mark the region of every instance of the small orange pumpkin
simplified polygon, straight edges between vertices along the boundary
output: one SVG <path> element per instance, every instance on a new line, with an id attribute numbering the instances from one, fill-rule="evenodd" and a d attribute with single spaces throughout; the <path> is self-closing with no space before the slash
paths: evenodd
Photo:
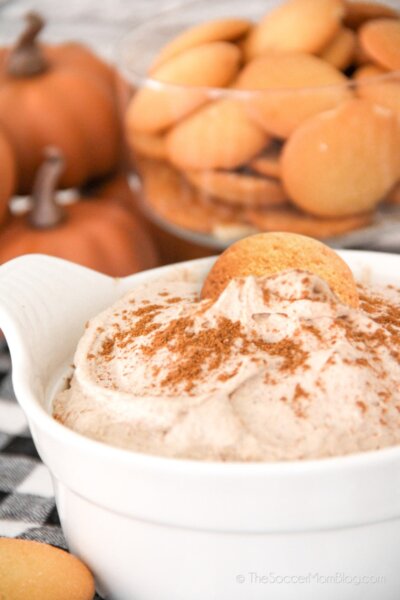
<path id="1" fill-rule="evenodd" d="M 0 224 L 4 221 L 8 212 L 8 207 L 9 201 L 14 192 L 15 186 L 16 171 L 14 155 L 10 144 L 4 134 L 0 130 Z"/>
<path id="2" fill-rule="evenodd" d="M 0 264 L 23 254 L 36 253 L 46 254 L 66 259 L 115 277 L 122 277 L 137 271 L 155 267 L 158 263 L 157 253 L 151 239 L 137 218 L 123 207 L 106 199 L 90 199 L 67 206 L 62 206 L 56 202 L 55 190 L 64 167 L 64 162 L 61 152 L 55 148 L 48 148 L 44 162 L 38 171 L 34 186 L 31 209 L 27 214 L 13 218 L 0 232 Z"/>
<path id="3" fill-rule="evenodd" d="M 74 187 L 112 171 L 120 160 L 121 146 L 121 128 L 115 95 L 114 71 L 83 46 L 71 43 L 54 46 L 38 44 L 37 38 L 44 25 L 42 18 L 33 12 L 27 15 L 27 27 L 13 47 L 0 52 L 0 121 L 13 147 L 18 167 L 18 192 L 24 194 L 31 192 L 34 175 L 41 162 L 44 148 L 50 144 L 61 148 L 66 160 L 66 167 L 60 182 L 61 187 Z"/>

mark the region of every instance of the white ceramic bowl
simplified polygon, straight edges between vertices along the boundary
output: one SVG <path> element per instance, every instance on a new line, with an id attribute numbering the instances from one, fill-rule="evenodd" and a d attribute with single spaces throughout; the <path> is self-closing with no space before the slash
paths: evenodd
<path id="1" fill-rule="evenodd" d="M 168 276 L 171 266 L 116 280 L 57 259 L 33 255 L 17 259 L 0 267 L 0 324 L 11 347 L 15 392 L 26 414 L 41 458 L 51 471 L 62 526 L 71 550 L 83 559 L 94 572 L 100 593 L 112 600 L 398 600 L 400 596 L 400 447 L 350 456 L 313 461 L 267 464 L 206 463 L 146 456 L 108 446 L 80 436 L 50 418 L 49 401 L 72 356 L 85 322 L 128 290 L 148 279 Z M 370 277 L 373 281 L 400 283 L 400 256 L 358 252 L 341 253 L 359 278 Z M 213 263 L 210 258 L 179 266 L 201 277 Z"/>

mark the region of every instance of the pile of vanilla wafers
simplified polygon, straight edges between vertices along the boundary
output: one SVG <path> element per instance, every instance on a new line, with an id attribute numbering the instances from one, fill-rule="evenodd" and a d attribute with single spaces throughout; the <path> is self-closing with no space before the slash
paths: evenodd
<path id="1" fill-rule="evenodd" d="M 144 201 L 153 212 L 169 223 L 190 231 L 227 239 L 254 231 L 285 230 L 326 239 L 368 225 L 374 220 L 377 207 L 383 203 L 400 204 L 400 14 L 393 8 L 380 3 L 339 0 L 288 0 L 279 4 L 258 22 L 230 17 L 198 24 L 181 33 L 161 50 L 149 71 L 146 83 L 132 95 L 125 117 L 128 139 L 141 180 Z"/>

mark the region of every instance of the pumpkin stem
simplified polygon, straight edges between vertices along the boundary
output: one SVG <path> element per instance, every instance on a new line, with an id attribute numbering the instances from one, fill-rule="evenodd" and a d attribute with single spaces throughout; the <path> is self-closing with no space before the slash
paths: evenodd
<path id="1" fill-rule="evenodd" d="M 45 23 L 42 17 L 33 11 L 24 16 L 27 24 L 25 29 L 20 36 L 9 54 L 7 64 L 7 74 L 14 77 L 29 77 L 42 73 L 48 68 L 48 64 L 43 54 L 41 46 L 37 42 L 37 36 L 43 28 Z"/>
<path id="2" fill-rule="evenodd" d="M 60 150 L 55 147 L 48 147 L 45 151 L 45 160 L 39 169 L 35 181 L 32 196 L 32 208 L 28 217 L 29 224 L 36 229 L 45 229 L 55 227 L 65 219 L 65 212 L 61 206 L 56 203 L 55 194 L 58 184 L 60 176 L 64 169 L 64 158 Z"/>

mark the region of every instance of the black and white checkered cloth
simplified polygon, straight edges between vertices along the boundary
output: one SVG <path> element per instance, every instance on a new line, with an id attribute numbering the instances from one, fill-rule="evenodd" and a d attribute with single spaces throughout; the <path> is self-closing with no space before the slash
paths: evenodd
<path id="1" fill-rule="evenodd" d="M 11 366 L 10 359 L 4 342 L 0 346 L 0 537 L 15 537 L 45 542 L 67 550 L 65 539 L 62 532 L 53 494 L 51 479 L 47 468 L 40 460 L 30 434 L 26 419 L 23 412 L 17 403 L 12 388 L 10 372 Z M 96 594 L 96 600 L 102 599 Z"/>

